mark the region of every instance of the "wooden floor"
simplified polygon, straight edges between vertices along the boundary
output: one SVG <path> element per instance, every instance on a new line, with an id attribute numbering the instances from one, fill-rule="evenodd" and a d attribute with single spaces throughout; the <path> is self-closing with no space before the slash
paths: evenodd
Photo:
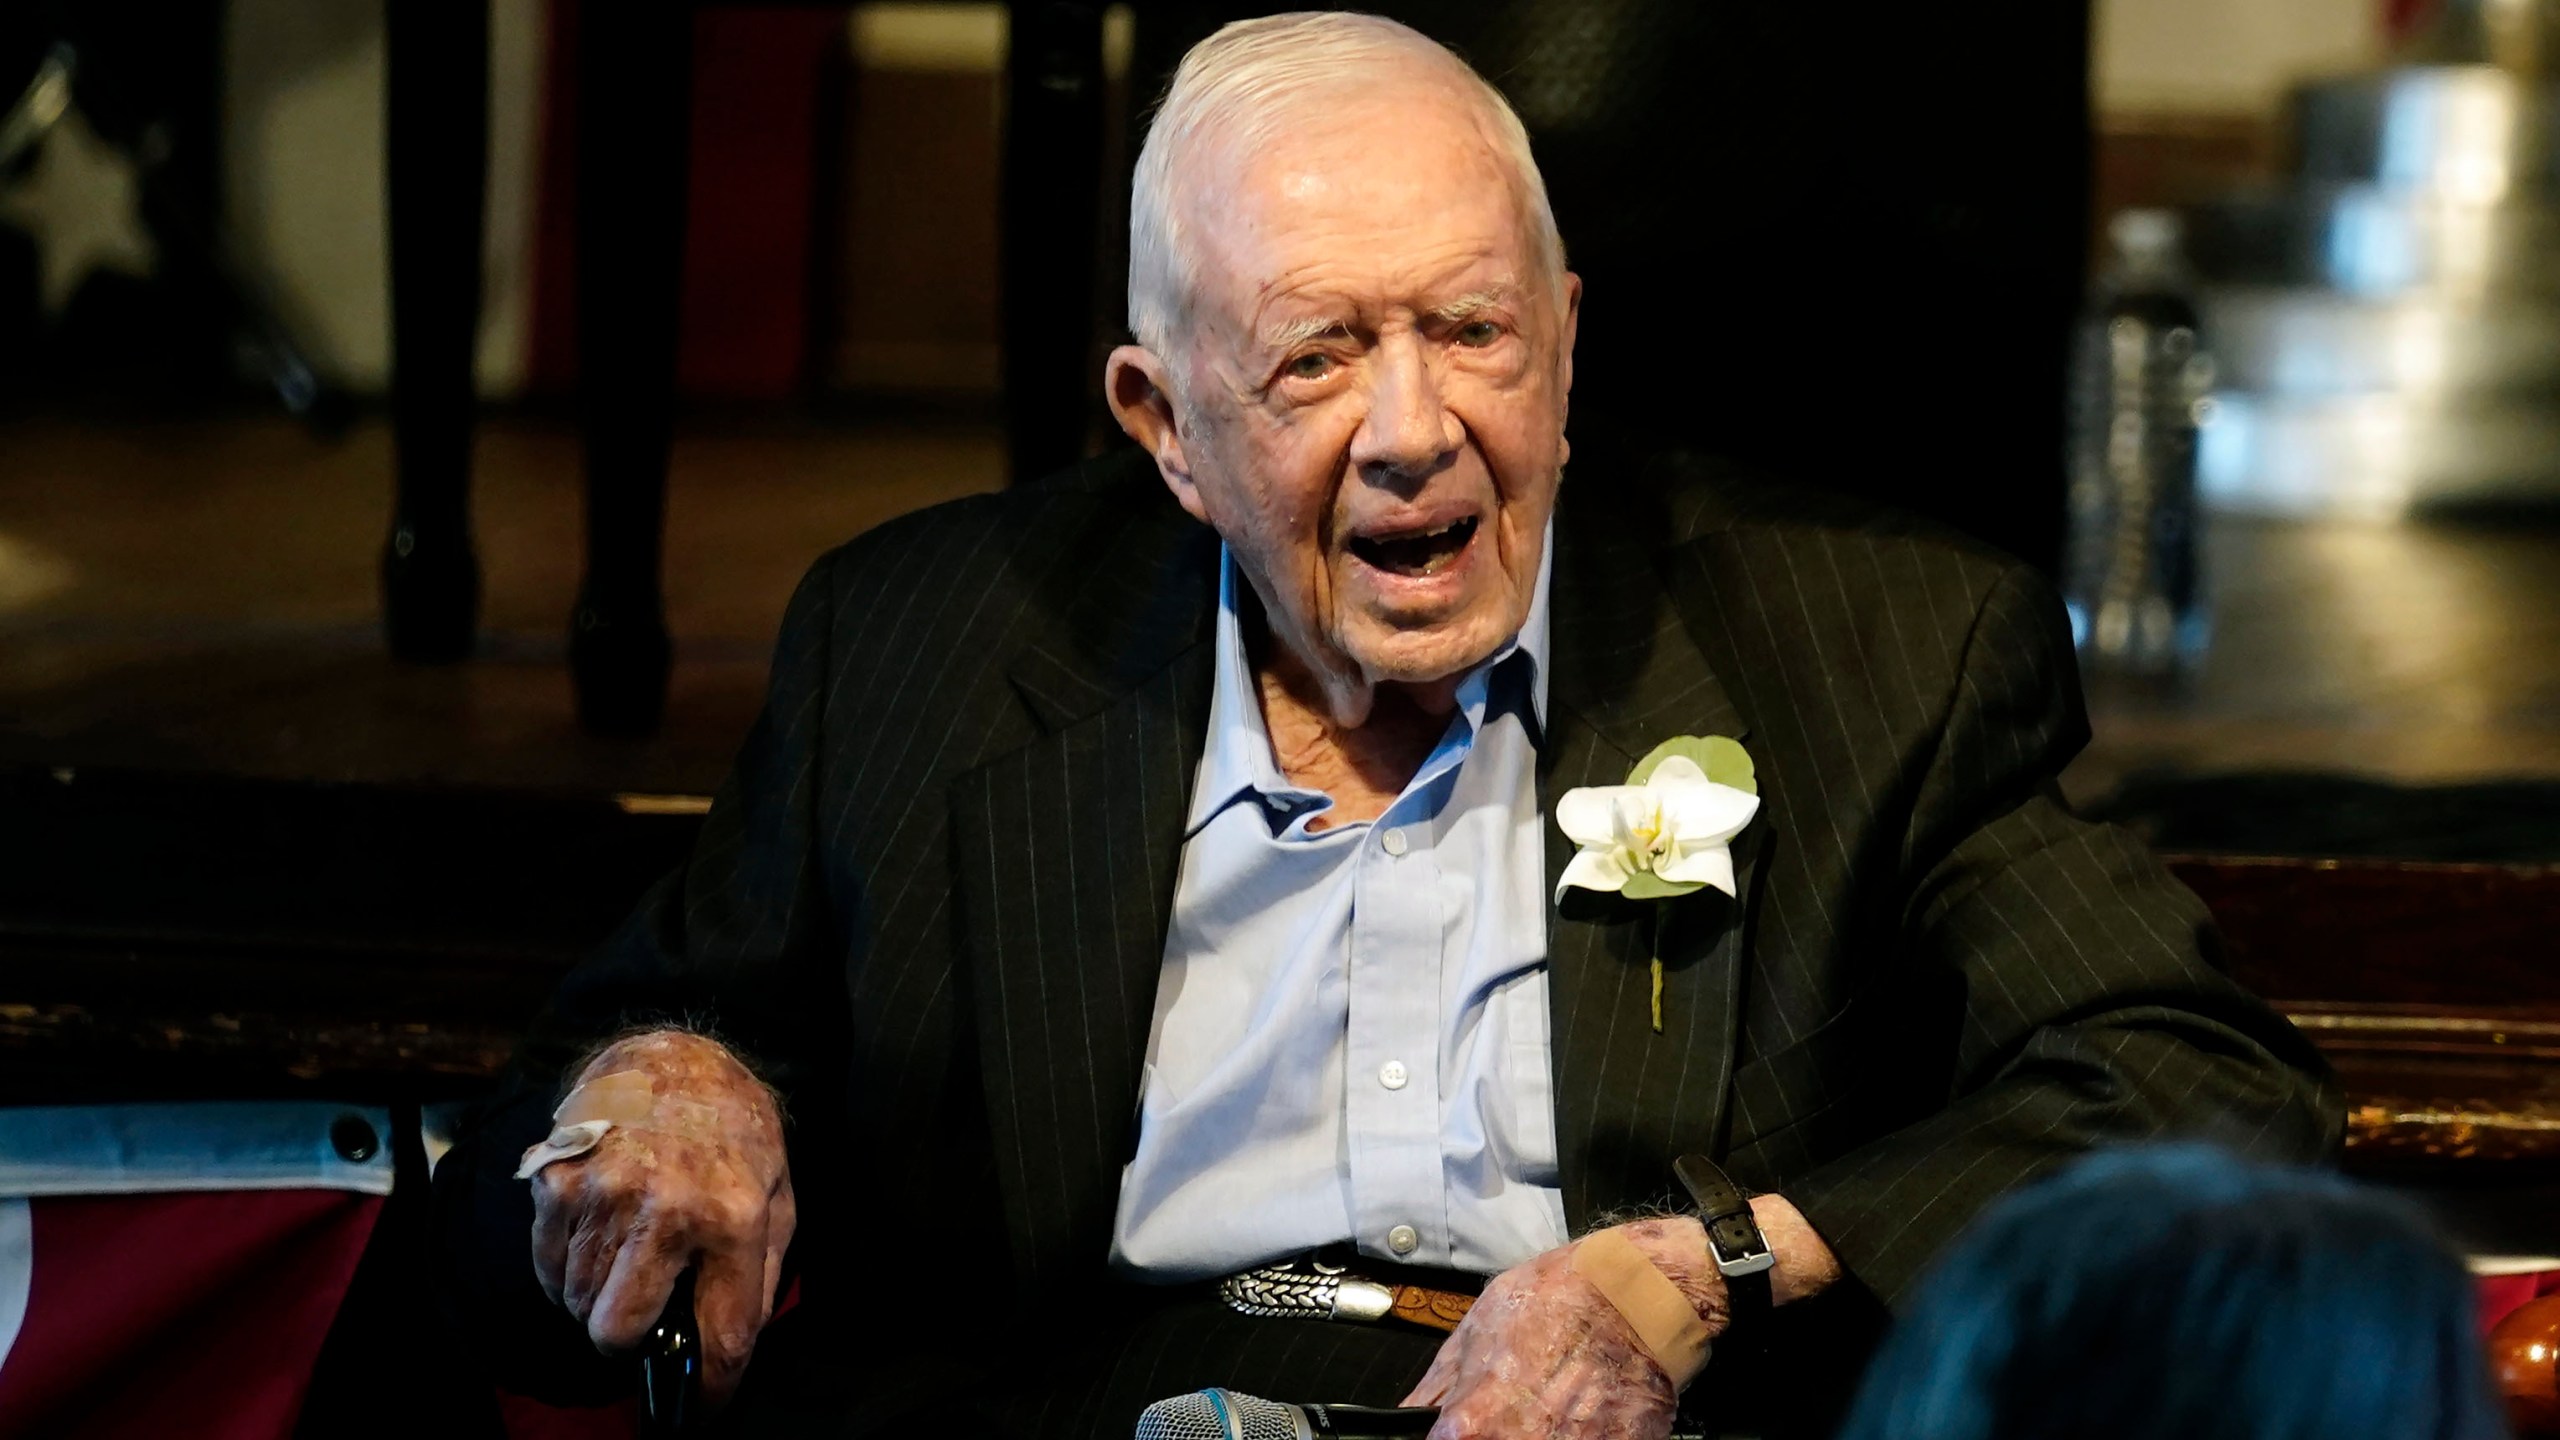
<path id="1" fill-rule="evenodd" d="M 578 450 L 566 426 L 493 420 L 479 441 L 476 526 L 487 583 L 481 653 L 461 666 L 406 668 L 385 658 L 376 622 L 375 570 L 390 497 L 388 432 L 378 423 L 326 443 L 279 419 L 143 423 L 15 422 L 0 426 L 0 762 L 169 768 L 288 778 L 700 793 L 717 783 L 759 700 L 771 638 L 791 586 L 817 553 L 890 515 L 1002 482 L 1002 436 L 987 425 L 687 424 L 678 441 L 669 503 L 667 585 L 677 664 L 666 731 L 648 742 L 596 742 L 575 730 L 563 662 L 564 624 L 579 577 Z M 2421 782 L 2560 774 L 2560 529 L 2523 525 L 2312 526 L 2223 519 L 2210 532 L 2217 640 L 2200 674 L 2171 694 L 2096 688 L 2096 742 L 2065 782 L 2085 802 L 2141 770 L 2324 769 Z"/>
<path id="2" fill-rule="evenodd" d="M 483 427 L 476 458 L 475 525 L 486 582 L 483 644 L 474 660 L 445 668 L 400 666 L 384 656 L 377 623 L 376 569 L 389 509 L 388 429 L 373 423 L 332 444 L 279 419 L 126 424 L 19 423 L 0 428 L 0 762 L 176 768 L 284 778 L 703 793 L 717 783 L 759 702 L 771 639 L 792 586 L 817 554 L 875 523 L 916 507 L 1002 483 L 1002 435 L 989 427 L 689 426 L 677 441 L 670 489 L 666 581 L 676 663 L 666 729 L 650 742 L 599 742 L 575 729 L 564 663 L 565 628 L 580 570 L 577 444 L 567 427 L 497 421 Z"/>

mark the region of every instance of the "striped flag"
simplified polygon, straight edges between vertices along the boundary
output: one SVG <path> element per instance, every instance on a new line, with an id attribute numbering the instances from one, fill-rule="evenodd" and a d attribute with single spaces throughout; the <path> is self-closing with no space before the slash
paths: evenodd
<path id="1" fill-rule="evenodd" d="M 278 1440 L 291 1435 L 321 1347 L 393 1182 L 386 1111 L 300 1101 L 0 1109 L 0 1437 L 206 1437 L 210 1440 Z"/>

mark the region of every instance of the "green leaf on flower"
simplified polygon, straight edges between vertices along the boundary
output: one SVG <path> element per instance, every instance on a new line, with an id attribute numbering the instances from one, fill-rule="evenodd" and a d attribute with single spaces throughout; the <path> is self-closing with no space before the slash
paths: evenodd
<path id="1" fill-rule="evenodd" d="M 1640 901 L 1674 898 L 1692 893 L 1704 887 L 1703 882 L 1669 882 L 1650 872 L 1637 872 L 1630 875 L 1619 893 L 1626 899 Z"/>
<path id="2" fill-rule="evenodd" d="M 1640 760 L 1629 775 L 1628 784 L 1644 785 L 1660 762 L 1674 755 L 1684 756 L 1697 764 L 1709 781 L 1756 795 L 1755 769 L 1749 755 L 1737 741 L 1721 736 L 1677 736 L 1662 743 Z"/>

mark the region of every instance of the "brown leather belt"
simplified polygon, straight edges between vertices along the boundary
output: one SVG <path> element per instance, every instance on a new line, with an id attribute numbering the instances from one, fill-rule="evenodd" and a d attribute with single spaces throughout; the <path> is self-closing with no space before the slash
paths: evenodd
<path id="1" fill-rule="evenodd" d="M 1325 1255 L 1250 1270 L 1219 1282 L 1219 1294 L 1226 1305 L 1243 1314 L 1276 1318 L 1326 1319 L 1355 1323 L 1398 1321 L 1442 1332 L 1454 1331 L 1477 1298 L 1467 1293 L 1397 1280 L 1372 1279 Z"/>
<path id="2" fill-rule="evenodd" d="M 1453 1332 L 1470 1310 L 1476 1297 L 1460 1293 L 1431 1289 L 1414 1285 L 1395 1286 L 1395 1302 L 1390 1311 L 1391 1317 L 1420 1326 L 1444 1332 Z"/>

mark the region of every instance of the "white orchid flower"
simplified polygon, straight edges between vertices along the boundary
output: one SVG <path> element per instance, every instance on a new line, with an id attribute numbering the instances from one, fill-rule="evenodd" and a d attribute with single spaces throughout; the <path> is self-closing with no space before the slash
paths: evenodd
<path id="1" fill-rule="evenodd" d="M 1661 884 L 1685 890 L 1707 885 L 1733 896 L 1736 888 L 1730 842 L 1758 812 L 1759 798 L 1752 792 L 1711 781 L 1695 760 L 1671 754 L 1654 767 L 1644 784 L 1575 788 L 1558 798 L 1554 815 L 1562 831 L 1581 848 L 1561 875 L 1555 896 L 1559 902 L 1570 887 L 1620 894 L 1637 875 L 1651 875 Z"/>

